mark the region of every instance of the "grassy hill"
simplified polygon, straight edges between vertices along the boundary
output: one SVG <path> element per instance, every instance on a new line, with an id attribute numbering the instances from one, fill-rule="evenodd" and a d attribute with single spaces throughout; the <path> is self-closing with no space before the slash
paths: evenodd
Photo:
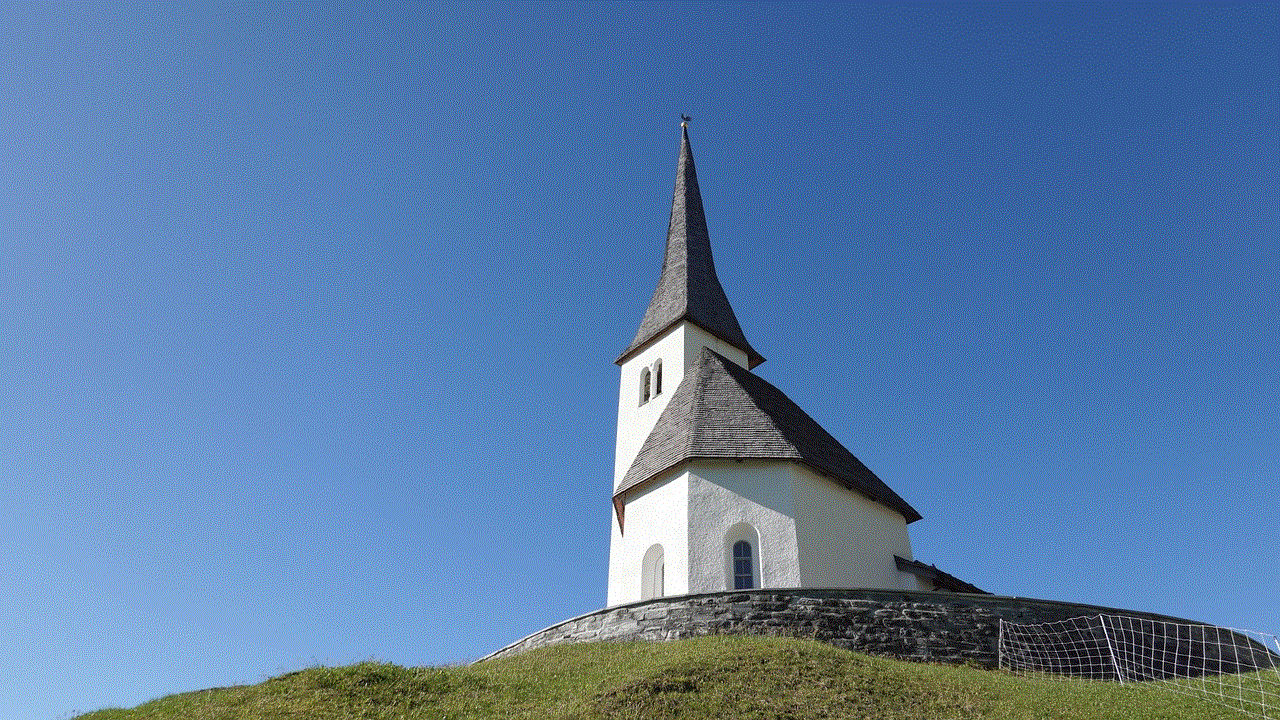
<path id="1" fill-rule="evenodd" d="M 1232 716 L 1228 710 L 1148 685 L 1024 678 L 975 668 L 913 664 L 860 655 L 804 640 L 732 636 L 661 643 L 563 645 L 468 667 L 412 668 L 370 662 L 339 668 L 313 668 L 273 678 L 257 685 L 200 691 L 165 697 L 130 710 L 107 709 L 80 716 L 79 720 L 271 720 L 300 719 L 430 720 L 474 718 L 584 719 L 597 718 L 787 719 L 930 720 L 958 719 L 1207 720 Z"/>

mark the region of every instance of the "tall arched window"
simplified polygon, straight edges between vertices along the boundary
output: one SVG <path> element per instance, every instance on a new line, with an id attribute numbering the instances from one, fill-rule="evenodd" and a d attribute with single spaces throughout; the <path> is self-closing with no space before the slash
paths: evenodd
<path id="1" fill-rule="evenodd" d="M 644 405 L 650 398 L 650 388 L 651 376 L 649 368 L 642 368 L 640 379 L 640 397 L 639 404 Z"/>
<path id="2" fill-rule="evenodd" d="M 646 552 L 642 562 L 641 599 L 645 600 L 664 596 L 664 555 L 662 545 L 654 544 Z"/>
<path id="3" fill-rule="evenodd" d="M 766 586 L 766 580 L 762 571 L 762 548 L 760 535 L 754 526 L 747 522 L 739 522 L 728 528 L 724 537 L 725 590 L 762 588 Z"/>
<path id="4" fill-rule="evenodd" d="M 733 571 L 734 589 L 750 589 L 755 587 L 754 569 L 752 545 L 743 539 L 733 544 Z"/>
<path id="5" fill-rule="evenodd" d="M 656 396 L 662 393 L 662 362 L 660 358 L 653 363 L 653 395 Z"/>

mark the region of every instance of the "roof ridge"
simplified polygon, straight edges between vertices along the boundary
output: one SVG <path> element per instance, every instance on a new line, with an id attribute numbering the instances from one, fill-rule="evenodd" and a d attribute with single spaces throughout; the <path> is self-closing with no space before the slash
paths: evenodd
<path id="1" fill-rule="evenodd" d="M 706 360 L 705 354 L 700 352 L 692 372 L 687 376 L 692 376 L 691 425 L 689 432 L 684 433 L 684 450 L 683 455 L 689 456 L 697 445 L 696 435 L 703 425 L 699 421 L 703 413 L 706 390 L 709 374 L 703 371 Z M 703 350 L 710 350 L 704 346 Z"/>
<path id="2" fill-rule="evenodd" d="M 763 382 L 764 387 L 759 389 L 776 392 L 782 400 L 786 400 L 805 419 L 812 423 L 815 428 L 820 431 L 833 441 L 839 444 L 839 441 L 814 418 L 798 404 L 785 395 L 782 391 L 754 373 L 749 374 Z M 765 417 L 784 439 L 801 453 L 795 435 L 796 429 L 780 423 L 774 413 L 764 412 Z M 744 386 L 742 390 L 759 406 L 760 402 L 751 389 Z M 708 348 L 710 352 L 714 353 L 723 360 L 726 364 L 726 370 L 732 374 L 733 370 L 727 366 L 731 361 Z"/>
<path id="3" fill-rule="evenodd" d="M 760 379 L 764 380 L 750 370 L 742 368 L 730 359 L 710 348 L 704 346 L 703 350 L 718 359 L 726 372 L 732 376 L 734 367 Z M 801 454 L 795 442 L 782 425 L 780 425 L 772 413 L 762 412 L 765 418 L 778 434 L 782 436 L 798 454 Z M 759 403 L 749 389 L 739 383 L 743 391 L 752 401 L 759 408 Z"/>

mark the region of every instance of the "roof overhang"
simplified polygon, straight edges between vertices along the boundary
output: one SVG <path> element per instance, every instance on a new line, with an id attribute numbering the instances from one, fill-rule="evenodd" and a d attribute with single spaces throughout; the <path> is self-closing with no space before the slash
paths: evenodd
<path id="1" fill-rule="evenodd" d="M 624 529 L 625 504 L 628 494 L 653 484 L 660 478 L 665 478 L 676 472 L 682 471 L 695 461 L 720 461 L 724 462 L 765 461 L 794 463 L 805 467 L 815 473 L 872 501 L 880 504 L 902 515 L 907 525 L 923 518 L 908 505 L 908 512 L 883 498 L 878 498 L 852 483 L 845 481 L 821 468 L 802 459 L 783 457 L 730 457 L 696 456 L 685 458 L 661 470 L 622 486 L 615 490 L 612 499 L 620 531 Z"/>
<path id="2" fill-rule="evenodd" d="M 909 560 L 896 555 L 894 557 L 897 569 L 934 583 L 935 589 L 945 590 L 955 592 L 977 594 L 991 594 L 973 585 L 940 570 L 934 565 L 927 565 L 919 561 Z"/>
<path id="3" fill-rule="evenodd" d="M 671 331 L 682 322 L 687 322 L 699 328 L 713 337 L 741 351 L 747 356 L 749 370 L 764 362 L 765 358 L 757 353 L 753 348 L 741 348 L 734 342 L 720 335 L 703 325 L 691 319 L 687 315 L 683 315 L 670 322 L 645 340 L 626 349 L 615 361 L 615 365 L 621 365 L 631 358 L 638 354 Z"/>

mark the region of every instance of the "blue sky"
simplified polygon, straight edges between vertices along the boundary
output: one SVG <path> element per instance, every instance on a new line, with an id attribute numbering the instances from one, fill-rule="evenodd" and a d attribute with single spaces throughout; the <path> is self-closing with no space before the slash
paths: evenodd
<path id="1" fill-rule="evenodd" d="M 612 4 L 0 5 L 0 25 L 0 527 L 0 717 L 49 718 L 210 686 L 249 683 L 301 667 L 377 658 L 410 665 L 467 662 L 541 627 L 604 605 L 618 354 L 635 332 L 658 276 L 679 144 L 678 115 L 687 112 L 719 274 L 749 340 L 769 360 L 756 371 L 790 395 L 925 516 L 910 527 L 916 556 L 993 592 L 1147 610 L 1269 632 L 1280 631 L 1274 560 L 1280 549 L 1275 497 L 1280 465 L 1280 20 L 1276 5 L 786 5 Z"/>

